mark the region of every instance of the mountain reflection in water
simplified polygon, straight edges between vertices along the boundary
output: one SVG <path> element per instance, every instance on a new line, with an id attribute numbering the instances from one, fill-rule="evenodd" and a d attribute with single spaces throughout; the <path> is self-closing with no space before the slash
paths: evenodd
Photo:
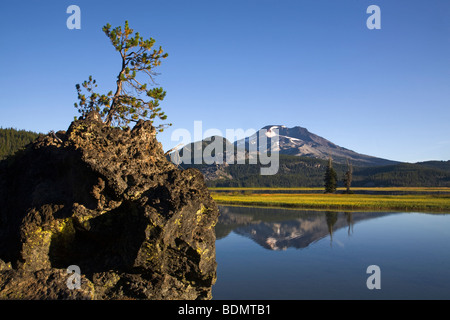
<path id="1" fill-rule="evenodd" d="M 286 209 L 277 209 L 261 208 L 250 207 L 246 208 L 241 207 L 237 210 L 233 207 L 225 206 L 221 206 L 219 220 L 216 226 L 216 235 L 217 239 L 224 238 L 231 232 L 247 237 L 251 239 L 264 248 L 271 250 L 284 250 L 288 248 L 302 249 L 317 241 L 326 237 L 330 237 L 330 245 L 332 245 L 333 237 L 333 232 L 339 229 L 346 228 L 349 236 L 354 232 L 354 224 L 364 220 L 374 219 L 391 214 L 391 213 L 353 212 L 340 212 L 324 211 L 322 215 L 315 211 L 292 210 Z"/>

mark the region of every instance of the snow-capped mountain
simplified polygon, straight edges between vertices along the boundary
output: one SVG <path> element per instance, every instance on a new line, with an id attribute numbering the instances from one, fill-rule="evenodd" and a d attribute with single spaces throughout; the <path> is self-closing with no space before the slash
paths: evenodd
<path id="1" fill-rule="evenodd" d="M 254 134 L 250 136 L 235 142 L 235 146 L 240 149 L 266 151 L 270 146 L 272 151 L 277 151 L 281 154 L 310 157 L 321 159 L 328 159 L 330 156 L 336 163 L 344 163 L 348 160 L 355 165 L 369 166 L 388 165 L 397 163 L 397 162 L 389 160 L 358 153 L 354 151 L 339 146 L 322 137 L 310 132 L 305 128 L 299 126 L 288 128 L 282 125 L 271 125 L 264 127 Z M 258 143 L 258 138 L 262 142 Z M 275 136 L 278 131 L 278 137 Z"/>

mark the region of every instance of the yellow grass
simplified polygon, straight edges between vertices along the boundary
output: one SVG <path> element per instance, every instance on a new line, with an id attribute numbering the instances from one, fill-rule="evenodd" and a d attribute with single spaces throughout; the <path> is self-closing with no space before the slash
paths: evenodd
<path id="1" fill-rule="evenodd" d="M 427 193 L 431 192 L 450 193 L 450 187 L 352 187 L 351 190 L 356 191 L 384 192 L 402 192 Z M 215 191 L 322 191 L 325 189 L 322 187 L 290 187 L 286 188 L 280 187 L 212 187 L 208 190 Z M 337 189 L 337 191 L 343 191 L 346 189 L 342 187 Z"/>
<path id="2" fill-rule="evenodd" d="M 450 212 L 450 195 L 429 195 L 425 194 L 411 195 L 377 195 L 355 194 L 310 194 L 306 193 L 298 194 L 284 194 L 280 193 L 260 194 L 254 194 L 216 193 L 212 192 L 213 199 L 219 204 L 249 205 L 258 206 L 267 206 L 318 209 L 351 210 L 382 210 L 431 211 Z"/>

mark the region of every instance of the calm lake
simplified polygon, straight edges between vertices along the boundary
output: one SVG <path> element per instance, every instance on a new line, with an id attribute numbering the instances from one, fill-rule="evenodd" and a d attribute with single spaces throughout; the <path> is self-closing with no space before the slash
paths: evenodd
<path id="1" fill-rule="evenodd" d="M 219 222 L 216 226 L 216 237 L 217 281 L 213 288 L 213 299 L 423 299 L 450 299 L 450 214 L 366 212 L 334 212 L 221 206 Z M 366 282 L 372 274 L 366 272 L 369 265 L 377 265 L 380 269 L 379 277 L 380 289 L 368 289 Z"/>

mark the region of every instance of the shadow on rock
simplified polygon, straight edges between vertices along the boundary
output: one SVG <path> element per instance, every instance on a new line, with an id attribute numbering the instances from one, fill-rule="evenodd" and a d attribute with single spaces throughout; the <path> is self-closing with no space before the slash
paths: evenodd
<path id="1" fill-rule="evenodd" d="M 156 132 L 149 121 L 139 121 L 132 130 L 107 127 L 100 121 L 89 119 L 74 121 L 66 132 L 42 136 L 18 153 L 0 163 L 0 299 L 211 299 L 211 287 L 216 278 L 215 243 L 214 227 L 218 217 L 218 210 L 207 189 L 202 174 L 196 169 L 180 170 L 165 158 L 161 145 L 155 138 Z M 65 268 L 75 264 L 81 268 L 81 289 L 69 290 L 66 283 L 69 276 Z"/>

